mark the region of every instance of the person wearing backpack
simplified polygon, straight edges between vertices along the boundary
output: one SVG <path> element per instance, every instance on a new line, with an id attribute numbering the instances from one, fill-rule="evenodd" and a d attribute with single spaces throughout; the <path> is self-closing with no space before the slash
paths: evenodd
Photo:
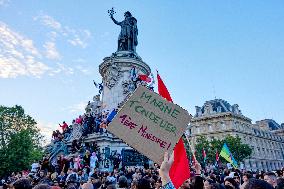
<path id="1" fill-rule="evenodd" d="M 70 182 L 74 183 L 78 182 L 78 178 L 77 169 L 72 169 L 71 173 L 69 174 L 68 175 L 66 179 L 66 183 L 72 183 Z"/>

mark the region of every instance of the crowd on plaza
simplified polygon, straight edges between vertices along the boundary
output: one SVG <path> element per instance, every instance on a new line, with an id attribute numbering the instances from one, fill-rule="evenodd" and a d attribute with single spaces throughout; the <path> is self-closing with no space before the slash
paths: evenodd
<path id="1" fill-rule="evenodd" d="M 33 164 L 31 172 L 24 172 L 14 173 L 7 177 L 2 179 L 1 186 L 4 189 L 8 188 L 21 189 L 59 189 L 63 188 L 70 189 L 145 189 L 173 189 L 175 188 L 170 178 L 169 173 L 173 158 L 165 154 L 164 160 L 160 168 L 155 164 L 150 167 L 119 167 L 119 160 L 112 171 L 100 171 L 97 166 L 99 161 L 94 152 L 92 154 L 87 150 L 80 163 L 76 165 L 63 156 L 58 156 L 57 162 L 56 166 L 50 164 L 46 156 L 38 163 Z M 191 168 L 191 175 L 180 187 L 180 189 L 266 189 L 280 189 L 284 188 L 284 169 L 273 172 L 254 172 L 235 169 L 219 168 L 215 167 L 211 169 L 202 169 L 200 164 L 195 160 Z"/>
<path id="2" fill-rule="evenodd" d="M 52 135 L 52 143 L 54 144 L 62 142 L 66 143 L 71 141 L 71 154 L 66 156 L 62 155 L 56 155 L 54 159 L 48 155 L 44 156 L 42 160 L 33 163 L 31 171 L 25 171 L 12 174 L 3 178 L 0 183 L 0 187 L 4 189 L 87 189 L 176 189 L 170 175 L 170 169 L 173 163 L 173 155 L 169 156 L 166 152 L 161 166 L 155 164 L 140 166 L 122 166 L 121 161 L 121 155 L 117 153 L 111 154 L 107 157 L 108 163 L 112 166 L 107 166 L 108 169 L 102 169 L 101 165 L 105 163 L 106 158 L 99 148 L 95 141 L 90 143 L 83 141 L 91 133 L 107 134 L 106 128 L 118 111 L 117 109 L 110 111 L 97 111 L 99 106 L 97 101 L 94 108 L 90 101 L 86 108 L 86 113 L 79 116 L 69 125 L 64 121 L 59 126 L 63 131 L 55 130 Z M 194 157 L 194 161 L 190 162 L 191 166 L 190 171 L 190 177 L 183 182 L 179 189 L 278 189 L 284 189 L 284 169 L 272 172 L 240 170 L 233 168 L 229 169 L 220 165 L 209 165 L 202 168 L 199 162 Z M 79 127 L 82 135 L 76 139 L 73 138 L 74 129 Z M 185 174 L 180 171 L 180 175 Z"/>
<path id="3" fill-rule="evenodd" d="M 62 188 L 71 189 L 113 189 L 117 188 L 146 189 L 172 189 L 174 188 L 169 175 L 169 171 L 172 162 L 166 156 L 160 168 L 155 164 L 150 166 L 138 167 L 139 166 L 125 167 L 121 166 L 121 155 L 117 153 L 109 155 L 109 163 L 113 168 L 104 170 L 99 167 L 105 159 L 100 152 L 101 151 L 95 142 L 90 143 L 84 142 L 84 138 L 89 134 L 94 133 L 98 133 L 102 134 L 107 133 L 105 129 L 107 125 L 117 112 L 117 109 L 110 111 L 105 111 L 101 113 L 95 114 L 86 108 L 86 113 L 73 120 L 72 124 L 69 126 L 65 121 L 59 125 L 62 129 L 62 133 L 58 130 L 52 133 L 53 143 L 72 141 L 71 149 L 72 155 L 65 156 L 60 154 L 53 161 L 47 154 L 41 161 L 33 163 L 31 171 L 13 173 L 9 176 L 4 177 L 0 183 L 3 189 L 9 188 L 20 189 L 58 189 Z M 230 169 L 213 166 L 208 166 L 202 169 L 199 163 L 195 160 L 192 164 L 191 174 L 189 179 L 185 180 L 179 189 L 239 189 L 268 188 L 284 189 L 284 169 L 273 172 L 253 172 L 235 169 Z M 82 135 L 78 140 L 69 140 L 73 129 L 75 125 L 81 127 Z"/>

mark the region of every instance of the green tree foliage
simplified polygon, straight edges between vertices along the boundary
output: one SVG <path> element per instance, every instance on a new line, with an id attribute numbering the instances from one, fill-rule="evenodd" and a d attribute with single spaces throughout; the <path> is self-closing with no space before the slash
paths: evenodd
<path id="1" fill-rule="evenodd" d="M 30 169 L 30 165 L 37 159 L 41 158 L 42 154 L 42 150 L 40 142 L 42 138 L 40 134 L 39 130 L 36 126 L 35 120 L 30 116 L 25 114 L 24 110 L 21 106 L 17 106 L 11 107 L 0 106 L 0 162 L 0 176 L 8 174 L 12 172 L 20 171 Z"/>
<path id="2" fill-rule="evenodd" d="M 250 156 L 252 152 L 252 148 L 247 144 L 243 144 L 241 140 L 241 138 L 228 135 L 225 139 L 222 140 L 214 139 L 210 141 L 208 140 L 203 136 L 199 137 L 196 142 L 195 148 L 196 152 L 196 157 L 199 162 L 203 162 L 202 150 L 203 148 L 206 152 L 207 156 L 207 163 L 214 163 L 216 159 L 216 152 L 220 153 L 224 143 L 226 143 L 235 159 L 239 162 L 242 161 Z M 220 156 L 220 161 L 226 164 L 226 160 L 221 157 Z"/>
<path id="3" fill-rule="evenodd" d="M 203 148 L 206 152 L 207 156 L 207 162 L 211 162 L 211 156 L 209 156 L 210 152 L 209 153 L 210 145 L 210 144 L 208 140 L 203 136 L 199 137 L 198 137 L 196 142 L 195 149 L 196 152 L 195 153 L 197 159 L 201 164 L 204 160 L 202 154 L 202 153 Z"/>

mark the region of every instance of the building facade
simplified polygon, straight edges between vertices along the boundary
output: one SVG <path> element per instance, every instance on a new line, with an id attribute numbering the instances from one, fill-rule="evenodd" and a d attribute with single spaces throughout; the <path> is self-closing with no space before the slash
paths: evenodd
<path id="1" fill-rule="evenodd" d="M 244 167 L 248 170 L 274 170 L 282 168 L 284 165 L 284 149 L 283 124 L 281 125 L 277 124 L 274 120 L 268 119 L 257 121 L 254 125 L 250 119 L 242 114 L 237 104 L 231 105 L 223 99 L 214 99 L 216 100 L 206 101 L 202 107 L 196 106 L 196 113 L 191 122 L 189 127 L 193 145 L 195 144 L 196 140 L 200 136 L 205 136 L 210 140 L 214 138 L 218 139 L 222 139 L 229 135 L 238 136 L 242 139 L 242 142 L 251 146 L 253 150 L 251 157 L 243 161 Z"/>

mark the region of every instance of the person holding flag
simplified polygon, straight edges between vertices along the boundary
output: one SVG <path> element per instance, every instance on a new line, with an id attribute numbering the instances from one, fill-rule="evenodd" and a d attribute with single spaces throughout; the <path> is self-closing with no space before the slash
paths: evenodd
<path id="1" fill-rule="evenodd" d="M 216 149 L 216 154 L 215 167 L 219 167 L 219 155 L 217 150 Z"/>
<path id="2" fill-rule="evenodd" d="M 204 164 L 204 166 L 206 166 L 206 162 L 207 158 L 206 151 L 203 149 L 205 148 L 202 149 L 202 153 Z"/>
<path id="3" fill-rule="evenodd" d="M 170 176 L 170 170 L 171 170 L 175 160 L 174 159 L 174 152 L 169 156 L 168 152 L 165 152 L 164 157 L 164 159 L 159 170 L 159 174 L 161 177 L 162 185 L 162 189 L 169 189 L 184 188 L 188 188 L 184 186 L 187 185 L 189 186 L 188 180 L 184 180 L 186 181 L 179 187 L 175 187 L 173 183 L 173 181 Z M 203 181 L 203 177 L 201 177 L 201 171 L 202 169 L 200 164 L 196 159 L 194 155 L 193 158 L 195 163 L 193 166 L 193 167 L 195 170 L 195 179 L 194 177 L 195 182 L 190 184 L 194 184 L 192 186 L 192 188 L 199 189 L 203 189 L 204 184 Z M 176 172 L 177 176 L 182 176 L 182 172 L 181 173 L 177 173 Z"/>
<path id="4" fill-rule="evenodd" d="M 188 159 L 186 153 L 186 152 L 182 138 L 180 138 L 174 149 L 175 158 L 174 156 L 173 161 L 173 162 L 170 168 L 169 176 L 172 181 L 173 185 L 177 188 L 178 188 L 182 185 L 184 181 L 190 178 L 190 171 Z M 159 94 L 167 100 L 171 102 L 173 102 L 171 97 L 163 81 L 157 71 L 158 90 Z"/>

